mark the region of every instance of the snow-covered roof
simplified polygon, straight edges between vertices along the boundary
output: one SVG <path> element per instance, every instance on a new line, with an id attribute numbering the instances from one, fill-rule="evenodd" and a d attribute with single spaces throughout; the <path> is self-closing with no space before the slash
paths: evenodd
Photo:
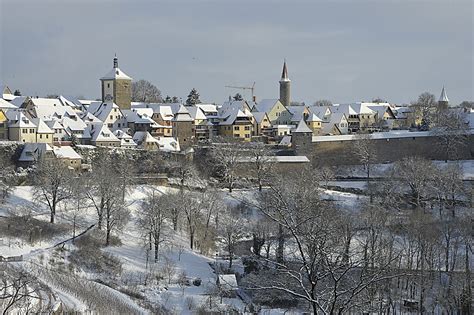
<path id="1" fill-rule="evenodd" d="M 262 99 L 261 101 L 257 103 L 255 107 L 258 112 L 264 112 L 269 113 L 274 106 L 275 106 L 278 101 L 279 103 L 279 99 Z M 279 105 L 283 106 L 282 104 Z"/>
<path id="2" fill-rule="evenodd" d="M 193 119 L 190 114 L 189 112 L 184 105 L 181 105 L 178 111 L 174 116 L 173 121 L 183 122 L 192 121 L 193 121 Z"/>
<path id="3" fill-rule="evenodd" d="M 18 160 L 18 161 L 23 162 L 34 162 L 38 160 L 40 158 L 47 152 L 52 152 L 53 150 L 48 144 L 44 143 L 25 143 L 24 147 Z"/>
<path id="4" fill-rule="evenodd" d="M 303 117 L 304 119 L 304 112 L 306 108 L 306 106 L 302 105 L 299 105 L 295 106 L 289 106 L 287 107 L 288 111 L 292 114 L 291 121 L 295 122 L 299 122 Z"/>
<path id="5" fill-rule="evenodd" d="M 371 110 L 368 105 L 381 105 L 382 103 L 381 104 L 375 103 L 369 103 L 355 102 L 357 103 L 343 104 L 335 104 L 331 107 L 331 111 L 332 113 L 337 112 L 342 112 L 348 115 L 373 114 L 375 114 L 375 111 Z"/>
<path id="6" fill-rule="evenodd" d="M 36 126 L 23 112 L 19 111 L 7 111 L 6 115 L 7 117 L 10 121 L 9 127 L 28 128 L 36 128 Z"/>
<path id="7" fill-rule="evenodd" d="M 247 110 L 241 110 L 237 108 L 234 108 L 226 112 L 226 116 L 221 116 L 221 119 L 224 119 L 219 123 L 222 125 L 232 125 L 237 119 L 238 118 L 245 118 L 249 120 L 249 122 L 252 117 L 252 113 Z"/>
<path id="8" fill-rule="evenodd" d="M 133 140 L 139 145 L 143 143 L 158 143 L 158 139 L 154 138 L 148 131 L 136 131 L 134 135 L 133 136 Z"/>
<path id="9" fill-rule="evenodd" d="M 48 126 L 50 128 L 53 130 L 58 129 L 64 129 L 63 125 L 57 120 L 56 119 L 54 120 L 45 122 Z"/>
<path id="10" fill-rule="evenodd" d="M 448 99 L 446 91 L 444 86 L 443 86 L 441 94 L 439 100 L 441 102 L 449 102 L 449 99 Z"/>
<path id="11" fill-rule="evenodd" d="M 226 290 L 234 290 L 238 289 L 238 285 L 237 283 L 236 276 L 233 274 L 220 274 L 219 273 L 217 282 L 218 282 L 221 289 Z"/>
<path id="12" fill-rule="evenodd" d="M 89 112 L 85 112 L 82 116 L 81 118 L 87 123 L 90 122 L 98 123 L 102 121 L 99 119 L 91 113 Z"/>
<path id="13" fill-rule="evenodd" d="M 175 138 L 171 137 L 160 137 L 158 140 L 159 145 L 159 149 L 162 151 L 171 152 L 176 152 L 180 151 L 180 147 L 179 143 Z"/>
<path id="14" fill-rule="evenodd" d="M 281 146 L 290 146 L 291 144 L 291 136 L 289 135 L 287 135 L 283 137 L 279 144 Z"/>
<path id="15" fill-rule="evenodd" d="M 254 117 L 257 123 L 261 123 L 266 116 L 267 118 L 267 113 L 263 112 L 252 112 L 252 114 Z"/>
<path id="16" fill-rule="evenodd" d="M 298 125 L 296 129 L 291 132 L 293 133 L 312 133 L 312 131 L 307 125 L 303 118 L 302 118 L 298 124 Z"/>
<path id="17" fill-rule="evenodd" d="M 102 123 L 91 123 L 89 126 L 90 131 L 91 135 L 91 141 L 96 142 L 120 142 L 120 141 L 107 126 L 106 124 Z"/>
<path id="18" fill-rule="evenodd" d="M 103 76 L 100 80 L 110 80 L 119 79 L 132 80 L 132 78 L 130 77 L 121 70 L 118 68 L 112 68 L 107 74 Z"/>
<path id="19" fill-rule="evenodd" d="M 204 113 L 199 107 L 195 106 L 188 106 L 187 109 L 188 110 L 190 115 L 193 119 L 194 120 L 206 120 L 207 118 Z"/>
<path id="20" fill-rule="evenodd" d="M 26 96 L 19 96 L 9 102 L 11 103 L 17 107 L 21 107 L 28 97 Z"/>
<path id="21" fill-rule="evenodd" d="M 88 106 L 87 110 L 90 114 L 91 113 L 101 121 L 104 122 L 113 110 L 114 109 L 115 109 L 119 112 L 121 111 L 120 110 L 119 106 L 112 102 L 93 102 Z"/>
<path id="22" fill-rule="evenodd" d="M 56 157 L 58 158 L 69 159 L 73 159 L 78 160 L 82 159 L 81 155 L 78 154 L 72 147 L 68 146 L 54 146 L 53 148 L 53 152 Z"/>
<path id="23" fill-rule="evenodd" d="M 36 118 L 37 119 L 32 119 L 33 123 L 37 126 L 37 133 L 46 134 L 53 134 L 54 132 L 42 119 Z"/>
<path id="24" fill-rule="evenodd" d="M 307 120 L 309 122 L 322 122 L 322 119 L 317 116 L 317 115 L 313 113 L 311 114 L 310 114 Z"/>
<path id="25" fill-rule="evenodd" d="M 133 108 L 135 109 L 126 110 L 122 110 L 122 112 L 126 119 L 128 123 L 143 124 L 153 124 L 155 123 L 153 119 L 151 117 L 153 114 L 153 110 L 148 108 L 139 109 Z"/>
<path id="26" fill-rule="evenodd" d="M 217 113 L 217 106 L 213 104 L 196 104 L 195 106 L 199 108 L 205 113 Z"/>
<path id="27" fill-rule="evenodd" d="M 0 99 L 0 109 L 15 109 L 18 107 L 9 102 L 1 98 Z"/>
<path id="28" fill-rule="evenodd" d="M 393 115 L 394 116 L 390 106 L 387 104 L 377 104 L 375 105 L 368 105 L 369 108 L 374 111 L 377 112 L 379 120 L 381 118 L 383 118 L 384 114 L 387 112 Z"/>

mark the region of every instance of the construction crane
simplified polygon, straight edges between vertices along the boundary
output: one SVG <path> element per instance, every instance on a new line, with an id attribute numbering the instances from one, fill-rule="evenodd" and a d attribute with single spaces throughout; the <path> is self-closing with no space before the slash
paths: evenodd
<path id="1" fill-rule="evenodd" d="M 254 91 L 255 93 L 255 82 L 252 83 L 254 84 L 250 87 L 243 86 L 245 87 L 239 86 L 224 86 L 227 88 L 240 89 L 245 91 L 246 90 L 250 90 L 252 95 L 252 100 L 255 101 L 256 101 L 256 97 Z"/>

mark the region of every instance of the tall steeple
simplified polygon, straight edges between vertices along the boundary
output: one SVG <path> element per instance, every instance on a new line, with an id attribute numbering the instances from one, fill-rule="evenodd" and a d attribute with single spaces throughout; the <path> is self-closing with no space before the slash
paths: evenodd
<path id="1" fill-rule="evenodd" d="M 286 58 L 284 61 L 283 68 L 282 72 L 281 81 L 289 81 L 287 68 L 286 63 Z"/>
<path id="2" fill-rule="evenodd" d="M 449 100 L 447 96 L 447 94 L 445 90 L 445 87 L 443 86 L 440 97 L 438 101 L 438 106 L 443 109 L 446 109 L 448 106 Z"/>
<path id="3" fill-rule="evenodd" d="M 113 60 L 113 67 L 114 69 L 118 68 L 118 59 L 116 53 Z"/>
<path id="4" fill-rule="evenodd" d="M 284 60 L 282 74 L 281 78 L 279 82 L 280 84 L 280 102 L 285 106 L 289 106 L 291 101 L 290 94 L 291 82 L 288 76 L 288 72 L 286 62 L 286 60 Z"/>

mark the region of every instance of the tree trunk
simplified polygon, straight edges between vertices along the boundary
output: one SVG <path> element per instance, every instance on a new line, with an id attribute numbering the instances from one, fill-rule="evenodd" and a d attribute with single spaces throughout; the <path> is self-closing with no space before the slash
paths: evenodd
<path id="1" fill-rule="evenodd" d="M 155 238 L 154 247 L 154 254 L 155 264 L 158 260 L 158 256 L 159 246 L 159 239 Z"/>
<path id="2" fill-rule="evenodd" d="M 276 256 L 277 263 L 283 263 L 284 259 L 284 242 L 283 227 L 280 223 L 279 225 L 278 236 L 278 244 Z"/>

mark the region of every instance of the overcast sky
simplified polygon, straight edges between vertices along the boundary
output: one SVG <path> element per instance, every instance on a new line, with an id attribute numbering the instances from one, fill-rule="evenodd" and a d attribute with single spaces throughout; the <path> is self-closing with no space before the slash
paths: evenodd
<path id="1" fill-rule="evenodd" d="M 114 52 L 118 55 L 120 68 L 135 80 L 146 79 L 158 86 L 163 94 L 185 98 L 193 86 L 200 92 L 202 101 L 220 103 L 239 91 L 227 89 L 225 85 L 251 85 L 255 80 L 257 98 L 279 98 L 278 82 L 285 57 L 292 85 L 292 100 L 311 103 L 319 99 L 328 99 L 336 103 L 359 101 L 380 97 L 396 103 L 408 103 L 426 90 L 438 96 L 444 84 L 451 102 L 457 104 L 464 100 L 473 100 L 474 52 L 473 0 L 454 0 L 322 1 L 232 1 L 226 0 L 204 1 L 193 0 L 181 1 L 90 1 L 38 1 L 0 0 L 0 62 L 0 83 L 22 91 L 24 95 L 62 94 L 92 98 L 100 97 L 100 77 L 111 69 Z"/>

